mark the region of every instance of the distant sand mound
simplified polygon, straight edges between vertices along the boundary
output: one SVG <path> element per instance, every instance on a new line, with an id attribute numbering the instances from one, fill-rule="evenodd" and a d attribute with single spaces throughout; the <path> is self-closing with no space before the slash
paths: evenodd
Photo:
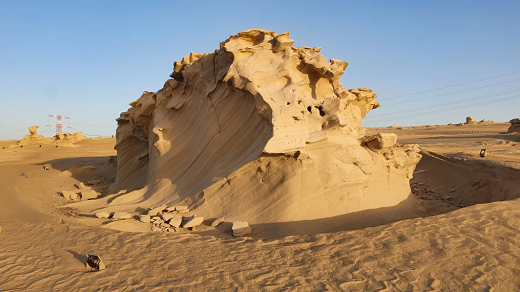
<path id="1" fill-rule="evenodd" d="M 144 92 L 140 98 L 130 104 L 131 108 L 119 116 L 116 139 L 117 163 L 116 191 L 123 189 L 136 191 L 74 205 L 84 210 L 134 210 L 138 207 L 181 204 L 189 206 L 196 214 L 209 218 L 224 217 L 229 220 L 242 220 L 254 224 L 328 218 L 369 209 L 400 205 L 406 214 L 413 206 L 402 204 L 411 196 L 409 182 L 420 157 L 418 146 L 397 146 L 395 134 L 380 134 L 365 136 L 362 120 L 370 110 L 378 107 L 375 93 L 366 88 L 348 90 L 341 85 L 340 78 L 348 63 L 333 58 L 329 62 L 319 53 L 320 48 L 294 47 L 288 32 L 281 34 L 260 29 L 251 29 L 229 37 L 214 53 L 202 54 L 193 53 L 174 64 L 174 72 L 159 92 Z M 334 228 L 328 221 L 326 226 L 308 226 L 307 233 Z"/>

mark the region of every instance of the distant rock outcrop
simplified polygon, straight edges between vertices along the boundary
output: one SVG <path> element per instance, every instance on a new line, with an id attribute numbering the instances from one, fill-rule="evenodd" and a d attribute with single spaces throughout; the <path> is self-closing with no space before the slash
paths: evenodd
<path id="1" fill-rule="evenodd" d="M 37 130 L 39 126 L 32 126 L 28 128 L 30 135 L 25 135 L 22 139 L 18 141 L 17 145 L 34 144 L 41 144 L 70 143 L 74 143 L 82 140 L 87 139 L 81 132 L 71 133 L 58 133 L 53 137 L 45 137 L 42 135 L 38 135 Z"/>
<path id="2" fill-rule="evenodd" d="M 473 125 L 478 124 L 478 122 L 474 120 L 474 118 L 470 116 L 466 118 L 466 120 L 465 124 L 468 125 Z"/>
<path id="3" fill-rule="evenodd" d="M 106 210 L 133 210 L 138 207 L 185 204 L 202 216 L 209 218 L 224 217 L 231 222 L 238 220 L 253 224 L 328 218 L 369 209 L 374 209 L 402 204 L 411 195 L 409 181 L 421 156 L 418 147 L 413 145 L 397 146 L 395 135 L 384 134 L 367 137 L 361 121 L 370 110 L 379 107 L 375 94 L 369 88 L 345 89 L 339 80 L 348 63 L 333 58 L 329 61 L 319 54 L 321 48 L 294 47 L 288 32 L 282 34 L 260 29 L 251 29 L 229 37 L 214 53 L 202 54 L 193 53 L 174 64 L 174 71 L 161 89 L 155 93 L 145 91 L 140 98 L 130 103 L 130 109 L 117 118 L 117 189 L 126 189 L 129 193 L 76 205 L 90 211 L 104 206 Z M 330 223 L 316 221 L 312 224 L 326 224 L 326 228 L 334 228 Z M 306 225 L 309 233 L 314 227 Z"/>
<path id="4" fill-rule="evenodd" d="M 520 133 L 520 119 L 518 118 L 516 118 L 509 121 L 511 124 L 507 131 L 507 133 Z"/>

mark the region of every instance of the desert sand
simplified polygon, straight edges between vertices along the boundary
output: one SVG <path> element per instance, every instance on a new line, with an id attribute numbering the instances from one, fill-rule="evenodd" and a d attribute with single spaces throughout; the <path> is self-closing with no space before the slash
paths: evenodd
<path id="1" fill-rule="evenodd" d="M 89 139 L 76 143 L 76 147 L 45 147 L 31 146 L 3 149 L 0 153 L 0 225 L 6 231 L 0 234 L 0 290 L 5 291 L 137 290 L 148 291 L 199 291 L 203 290 L 246 291 L 382 291 L 517 291 L 520 278 L 520 212 L 519 150 L 519 136 L 498 134 L 507 130 L 509 124 L 467 126 L 469 127 L 440 126 L 391 129 L 402 134 L 403 139 L 419 143 L 423 149 L 436 153 L 428 160 L 426 154 L 417 167 L 411 187 L 423 205 L 423 216 L 364 229 L 278 238 L 226 238 L 200 233 L 129 233 L 94 226 L 99 219 L 79 216 L 55 207 L 66 203 L 58 192 L 75 184 L 101 177 L 98 173 L 68 173 L 71 168 L 90 166 L 103 169 L 110 164 L 115 139 Z M 87 272 L 84 265 L 86 252 L 99 253 L 108 268 L 98 272 Z M 487 156 L 481 159 L 478 155 L 481 148 L 487 148 Z M 12 145 L 14 141 L 1 141 L 0 146 Z M 472 196 L 474 190 L 482 190 L 477 196 Z M 47 172 L 43 168 L 44 163 L 51 167 Z M 27 173 L 28 178 L 20 177 L 21 172 Z"/>
<path id="2" fill-rule="evenodd" d="M 253 29 L 230 37 L 212 54 L 191 54 L 174 64 L 174 71 L 161 90 L 143 93 L 118 119 L 116 138 L 87 139 L 78 134 L 51 139 L 38 136 L 36 127 L 29 127 L 30 134 L 19 141 L 0 141 L 0 291 L 208 291 L 518 291 L 520 281 L 520 179 L 520 138 L 515 132 L 516 119 L 510 123 L 478 122 L 469 116 L 464 125 L 364 128 L 361 122 L 370 110 L 378 108 L 377 95 L 368 88 L 344 89 L 339 80 L 348 63 L 319 55 L 320 48 L 293 47 L 289 34 Z M 106 268 L 101 270 L 86 269 L 87 253 L 99 255 Z"/>

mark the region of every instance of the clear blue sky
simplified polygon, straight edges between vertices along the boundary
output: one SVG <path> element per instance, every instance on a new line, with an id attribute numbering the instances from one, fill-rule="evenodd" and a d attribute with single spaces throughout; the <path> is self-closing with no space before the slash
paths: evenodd
<path id="1" fill-rule="evenodd" d="M 128 103 L 140 97 L 143 91 L 158 91 L 169 77 L 173 62 L 194 51 L 199 53 L 212 52 L 230 35 L 249 28 L 264 28 L 281 33 L 290 30 L 296 46 L 320 46 L 325 57 L 348 61 L 349 65 L 341 81 L 346 88 L 368 87 L 378 93 L 382 107 L 369 114 L 365 126 L 440 124 L 461 122 L 468 114 L 480 119 L 504 121 L 520 116 L 520 73 L 431 92 L 384 100 L 396 96 L 479 80 L 520 71 L 520 1 L 437 0 L 427 1 L 204 1 L 14 1 L 2 0 L 0 6 L 0 139 L 14 139 L 26 134 L 28 125 L 40 125 L 40 130 L 45 130 L 44 125 L 52 123 L 47 114 L 70 115 L 75 130 L 90 135 L 110 135 L 115 133 L 115 119 L 128 108 Z M 517 98 L 470 108 L 472 104 L 484 103 L 503 98 Z M 400 101 L 423 99 L 409 104 L 391 105 Z M 421 108 L 451 102 L 455 104 L 427 109 Z M 387 115 L 397 111 L 405 111 L 397 115 Z M 434 111 L 440 112 L 428 115 L 420 114 Z M 416 115 L 405 120 L 401 116 Z M 455 111 L 445 111 L 450 108 L 461 108 Z M 445 95 L 458 91 L 466 91 L 457 94 Z M 466 103 L 456 101 L 472 99 Z"/>

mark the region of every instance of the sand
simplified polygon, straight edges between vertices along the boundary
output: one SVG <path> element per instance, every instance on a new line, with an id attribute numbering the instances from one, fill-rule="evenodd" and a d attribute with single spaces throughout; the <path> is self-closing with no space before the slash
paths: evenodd
<path id="1" fill-rule="evenodd" d="M 75 184 L 95 179 L 102 181 L 94 187 L 106 195 L 106 187 L 114 181 L 115 169 L 111 163 L 115 139 L 88 139 L 74 144 L 75 148 L 31 145 L 1 149 L 5 145 L 13 145 L 13 141 L 0 141 L 0 226 L 6 231 L 0 234 L 0 291 L 202 291 L 212 290 L 227 291 L 518 291 L 520 280 L 520 223 L 519 136 L 499 134 L 508 130 L 509 124 L 487 125 L 422 127 L 391 129 L 399 135 L 398 143 L 419 143 L 423 148 L 423 157 L 410 184 L 420 205 L 414 218 L 392 222 L 372 222 L 373 227 L 349 225 L 321 234 L 288 236 L 276 238 L 254 237 L 233 238 L 229 233 L 230 222 L 221 223 L 217 228 L 206 226 L 199 231 L 175 233 L 123 232 L 105 228 L 106 220 L 78 214 L 73 209 L 55 208 L 67 202 L 57 194 L 64 189 L 73 189 Z M 98 253 L 107 265 L 106 270 L 87 272 L 84 266 L 87 252 Z M 487 148 L 485 159 L 478 156 L 481 148 Z M 44 170 L 42 165 L 50 165 L 50 170 Z M 368 129 L 379 132 L 385 129 Z"/>

